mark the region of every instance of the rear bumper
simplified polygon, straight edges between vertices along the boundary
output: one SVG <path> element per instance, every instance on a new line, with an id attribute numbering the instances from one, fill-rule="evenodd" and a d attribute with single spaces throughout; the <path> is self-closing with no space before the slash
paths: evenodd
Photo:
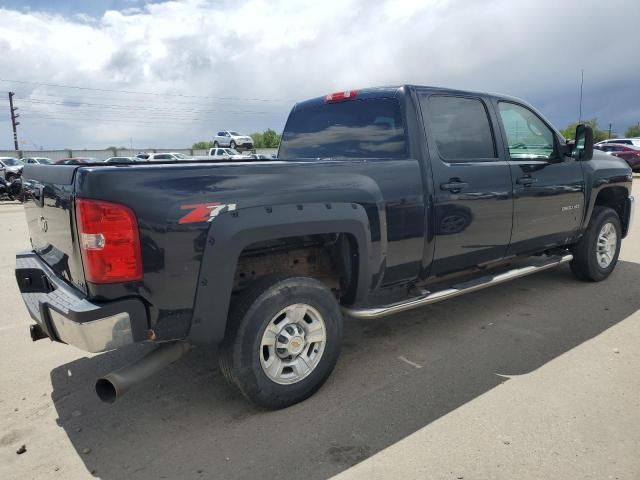
<path id="1" fill-rule="evenodd" d="M 148 320 L 146 307 L 141 300 L 132 298 L 108 302 L 91 302 L 79 291 L 62 280 L 33 251 L 16 254 L 16 278 L 23 300 L 32 319 L 38 323 L 44 331 L 52 340 L 69 344 L 88 352 L 102 352 L 145 340 L 148 329 Z"/>

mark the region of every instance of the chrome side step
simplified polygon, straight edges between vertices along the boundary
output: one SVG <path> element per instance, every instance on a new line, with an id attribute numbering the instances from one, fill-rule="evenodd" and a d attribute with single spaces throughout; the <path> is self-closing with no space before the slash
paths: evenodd
<path id="1" fill-rule="evenodd" d="M 530 265 L 514 269 L 494 275 L 489 275 L 468 282 L 464 282 L 447 289 L 431 293 L 425 296 L 412 298 L 406 301 L 380 306 L 361 308 L 342 308 L 345 314 L 358 319 L 372 319 L 384 317 L 452 298 L 464 294 L 476 291 L 545 270 L 549 269 L 568 262 L 574 258 L 571 254 L 551 257 L 539 265 Z"/>

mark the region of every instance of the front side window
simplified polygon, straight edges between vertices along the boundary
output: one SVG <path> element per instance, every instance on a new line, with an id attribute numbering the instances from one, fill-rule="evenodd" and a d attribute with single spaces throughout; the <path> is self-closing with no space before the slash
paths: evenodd
<path id="1" fill-rule="evenodd" d="M 439 152 L 443 159 L 452 160 L 490 159 L 496 157 L 495 144 L 487 112 L 482 100 L 450 96 L 431 96 L 427 102 L 422 101 L 423 114 L 427 114 L 430 118 L 433 135 Z"/>
<path id="2" fill-rule="evenodd" d="M 501 118 L 506 134 L 510 157 L 513 159 L 541 159 L 548 160 L 555 156 L 554 141 L 554 135 L 551 129 L 535 114 L 531 110 L 519 105 L 507 102 L 499 102 L 499 110 Z"/>
<path id="3" fill-rule="evenodd" d="M 332 103 L 314 103 L 298 105 L 290 115 L 283 133 L 279 154 L 279 159 L 315 159 L 319 158 L 348 159 L 368 158 L 375 159 L 398 159 L 407 158 L 407 149 L 405 131 L 399 101 L 394 98 L 379 97 L 381 98 L 358 99 Z"/>

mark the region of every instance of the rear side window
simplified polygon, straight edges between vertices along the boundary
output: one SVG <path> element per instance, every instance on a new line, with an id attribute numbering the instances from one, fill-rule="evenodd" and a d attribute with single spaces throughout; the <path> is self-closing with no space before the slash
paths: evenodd
<path id="1" fill-rule="evenodd" d="M 351 100 L 333 103 L 314 104 L 297 106 L 290 116 L 284 131 L 279 152 L 279 159 L 354 158 L 396 159 L 407 158 L 407 149 L 405 131 L 399 103 L 396 98 L 373 98 L 375 99 Z"/>
<path id="2" fill-rule="evenodd" d="M 486 159 L 496 158 L 496 153 L 493 135 L 485 105 L 478 99 L 474 99 L 450 96 L 431 96 L 426 103 L 422 101 L 423 113 L 426 109 L 431 120 L 432 133 L 440 154 L 444 159 L 453 160 Z"/>

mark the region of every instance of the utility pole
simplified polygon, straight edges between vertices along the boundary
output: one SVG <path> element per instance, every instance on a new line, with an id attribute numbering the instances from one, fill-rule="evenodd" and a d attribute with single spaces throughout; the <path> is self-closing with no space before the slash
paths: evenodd
<path id="1" fill-rule="evenodd" d="M 608 139 L 612 138 L 611 137 L 612 124 L 610 123 L 609 122 L 608 135 Z"/>
<path id="2" fill-rule="evenodd" d="M 13 131 L 13 135 L 15 150 L 18 151 L 19 149 L 17 133 L 17 126 L 21 123 L 16 120 L 20 116 L 15 112 L 19 108 L 13 106 L 13 96 L 16 94 L 13 92 L 8 92 L 10 109 L 12 124 Z"/>

